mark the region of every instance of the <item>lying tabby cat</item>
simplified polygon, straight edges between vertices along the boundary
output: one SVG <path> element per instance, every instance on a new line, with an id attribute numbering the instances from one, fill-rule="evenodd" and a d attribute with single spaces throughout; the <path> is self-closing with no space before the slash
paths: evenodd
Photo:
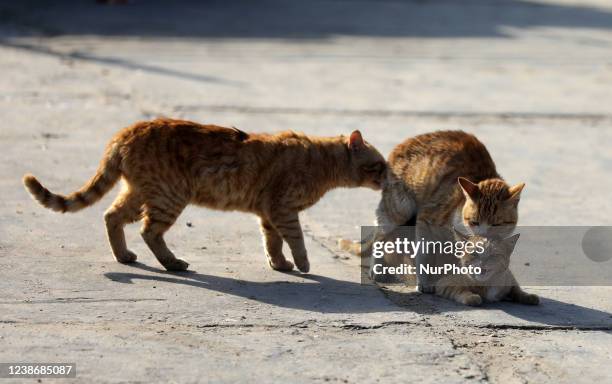
<path id="1" fill-rule="evenodd" d="M 160 263 L 168 270 L 186 270 L 189 263 L 175 257 L 162 237 L 189 203 L 221 210 L 235 210 L 254 213 L 259 216 L 266 252 L 270 266 L 277 270 L 292 270 L 294 265 L 284 257 L 282 250 L 283 240 L 289 244 L 296 266 L 303 272 L 310 271 L 298 212 L 315 204 L 328 190 L 338 187 L 368 187 L 379 190 L 387 167 L 385 160 L 375 148 L 363 140 L 359 131 L 355 131 L 347 138 L 343 136 L 324 138 L 310 137 L 288 131 L 274 135 L 266 134 L 248 134 L 239 130 L 178 120 L 160 119 L 138 123 L 117 133 L 108 145 L 98 170 L 85 186 L 67 196 L 54 194 L 44 187 L 31 175 L 24 176 L 24 184 L 33 197 L 46 207 L 59 212 L 74 212 L 96 203 L 122 177 L 125 187 L 105 214 L 107 233 L 114 256 L 121 263 L 135 262 L 137 256 L 127 248 L 123 229 L 126 224 L 143 219 L 141 235 Z"/>
<path id="2" fill-rule="evenodd" d="M 489 239 L 479 236 L 467 236 L 455 230 L 455 238 L 459 241 L 470 241 L 474 243 L 481 242 L 484 246 L 484 252 L 480 253 L 474 252 L 466 254 L 459 259 L 459 265 L 466 267 L 471 266 L 481 268 L 481 274 L 451 274 L 441 278 L 435 284 L 435 294 L 458 302 L 466 305 L 475 306 L 481 305 L 485 301 L 491 302 L 507 300 L 529 305 L 538 305 L 539 297 L 533 294 L 529 294 L 523 291 L 509 269 L 510 258 L 520 234 L 516 234 L 505 239 Z"/>

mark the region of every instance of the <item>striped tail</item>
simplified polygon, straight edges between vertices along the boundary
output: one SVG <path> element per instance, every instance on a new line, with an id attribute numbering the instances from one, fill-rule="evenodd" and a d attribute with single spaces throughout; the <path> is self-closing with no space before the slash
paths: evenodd
<path id="1" fill-rule="evenodd" d="M 363 240 L 363 242 L 354 241 L 342 238 L 338 239 L 338 245 L 339 249 L 350 253 L 353 255 L 360 257 L 369 257 L 371 250 L 376 238 L 376 234 L 373 234 L 367 238 Z"/>
<path id="2" fill-rule="evenodd" d="M 361 243 L 354 241 L 342 238 L 338 239 L 338 247 L 340 250 L 348 252 L 356 256 L 361 256 Z"/>
<path id="3" fill-rule="evenodd" d="M 43 206 L 57 212 L 76 212 L 95 203 L 101 199 L 104 194 L 111 190 L 121 176 L 121 172 L 120 167 L 121 159 L 115 145 L 107 150 L 103 159 L 96 173 L 81 189 L 66 196 L 53 193 L 46 188 L 31 174 L 26 174 L 23 178 L 23 182 L 26 188 L 35 200 L 36 200 Z"/>
<path id="4" fill-rule="evenodd" d="M 361 239 L 361 241 L 354 241 L 342 238 L 338 238 L 337 244 L 339 249 L 350 253 L 356 256 L 363 257 L 369 257 L 371 253 L 374 243 L 378 240 L 384 239 L 384 233 L 377 227 L 375 227 L 374 230 L 366 234 L 365 233 L 365 238 Z"/>

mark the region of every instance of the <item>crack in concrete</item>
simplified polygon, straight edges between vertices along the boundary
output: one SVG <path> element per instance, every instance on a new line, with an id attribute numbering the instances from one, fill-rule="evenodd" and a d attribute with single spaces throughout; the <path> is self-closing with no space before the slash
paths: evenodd
<path id="1" fill-rule="evenodd" d="M 500 330 L 510 330 L 543 331 L 608 331 L 612 331 L 612 326 L 573 326 L 571 325 L 567 326 L 545 325 L 524 325 L 516 324 L 518 325 L 506 324 L 485 324 L 483 325 L 474 325 L 468 327 L 475 328 L 485 329 Z"/>
<path id="2" fill-rule="evenodd" d="M 236 324 L 214 323 L 196 325 L 192 327 L 204 329 L 211 328 L 272 328 L 276 329 L 281 328 L 289 329 L 296 328 L 305 329 L 314 328 L 352 330 L 376 330 L 388 328 L 392 328 L 397 326 L 412 325 L 423 325 L 419 322 L 409 321 L 390 321 L 373 324 L 345 323 L 344 324 L 326 323 L 317 322 L 316 320 L 308 320 L 286 325 L 278 324 L 260 324 L 248 323 Z"/>
<path id="3" fill-rule="evenodd" d="M 287 324 L 253 323 L 220 323 L 216 322 L 201 324 L 181 324 L 175 323 L 171 324 L 173 328 L 180 327 L 202 329 L 242 329 L 246 328 L 259 329 L 315 329 L 335 329 L 352 331 L 371 330 L 376 330 L 406 326 L 423 326 L 422 322 L 408 321 L 389 321 L 373 324 L 369 324 L 349 323 L 341 321 L 321 322 L 314 320 L 306 320 L 301 322 Z M 28 321 L 8 320 L 0 320 L 0 324 L 31 325 L 32 323 Z M 54 322 L 48 323 L 42 322 L 36 325 L 52 324 L 57 324 Z M 150 324 L 157 324 L 156 321 Z"/>
<path id="4" fill-rule="evenodd" d="M 350 324 L 346 324 L 334 327 L 343 329 L 352 330 L 373 330 L 386 328 L 403 325 L 423 325 L 419 322 L 409 321 L 387 321 L 389 322 L 384 322 L 377 324 L 372 325 Z"/>
<path id="5" fill-rule="evenodd" d="M 464 348 L 459 344 L 457 342 L 454 338 L 449 335 L 445 333 L 444 334 L 449 341 L 453 349 L 460 354 L 466 357 L 471 364 L 476 367 L 481 376 L 479 381 L 487 383 L 490 381 L 489 376 L 485 367 L 481 366 L 478 362 L 475 362 L 471 354 L 464 352 L 465 348 Z"/>
<path id="6" fill-rule="evenodd" d="M 474 356 L 463 348 L 461 348 L 453 336 L 447 332 L 445 332 L 439 327 L 434 327 L 428 316 L 424 316 L 424 322 L 426 326 L 431 328 L 433 333 L 444 338 L 448 340 L 454 350 L 459 354 L 465 357 L 469 362 L 471 366 L 475 367 L 480 375 L 479 382 L 488 383 L 489 381 L 489 376 L 485 367 L 480 364 Z M 475 377 L 466 377 L 466 379 L 475 379 Z M 434 312 L 437 312 L 434 307 Z"/>

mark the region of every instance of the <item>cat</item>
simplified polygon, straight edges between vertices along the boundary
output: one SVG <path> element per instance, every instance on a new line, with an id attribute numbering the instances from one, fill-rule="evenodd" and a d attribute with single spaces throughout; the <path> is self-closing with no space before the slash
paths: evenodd
<path id="1" fill-rule="evenodd" d="M 394 148 L 388 159 L 388 171 L 383 185 L 381 199 L 376 210 L 376 221 L 377 231 L 362 245 L 349 243 L 345 240 L 339 240 L 341 248 L 366 256 L 373 242 L 387 237 L 401 225 L 416 225 L 416 238 L 427 237 L 426 229 L 435 226 L 442 228 L 454 227 L 471 234 L 489 236 L 493 233 L 502 238 L 513 232 L 518 219 L 518 205 L 525 183 L 509 186 L 498 174 L 494 163 L 485 146 L 473 135 L 460 131 L 437 131 L 416 136 L 408 139 Z M 417 288 L 422 292 L 433 293 L 434 287 L 425 275 L 417 274 Z M 416 265 L 427 263 L 426 255 L 420 254 L 416 256 Z M 387 260 L 388 265 L 398 261 Z"/>
<path id="2" fill-rule="evenodd" d="M 124 188 L 104 215 L 108 237 L 114 257 L 120 263 L 133 263 L 137 256 L 127 248 L 123 229 L 126 224 L 143 219 L 141 235 L 160 263 L 169 271 L 187 270 L 189 263 L 175 257 L 166 245 L 163 236 L 188 204 L 194 204 L 218 210 L 234 210 L 253 213 L 259 217 L 265 251 L 270 265 L 275 270 L 290 271 L 295 265 L 282 254 L 283 240 L 289 245 L 295 263 L 301 272 L 307 273 L 310 267 L 298 213 L 314 204 L 328 191 L 337 187 L 366 187 L 379 190 L 386 171 L 385 158 L 355 130 L 349 137 L 312 137 L 289 131 L 276 134 L 245 133 L 241 130 L 172 119 L 158 119 L 153 121 L 137 123 L 118 132 L 109 143 L 96 174 L 79 190 L 66 196 L 55 194 L 46 189 L 33 175 L 25 175 L 23 181 L 30 194 L 43 206 L 58 212 L 75 212 L 97 202 L 121 178 L 124 182 Z"/>
<path id="3" fill-rule="evenodd" d="M 475 243 L 480 242 L 483 246 L 484 252 L 477 253 L 474 249 L 458 259 L 458 265 L 465 267 L 481 267 L 481 273 L 449 274 L 439 279 L 435 284 L 435 294 L 469 306 L 480 306 L 484 301 L 491 302 L 507 300 L 529 305 L 539 305 L 539 297 L 534 294 L 530 294 L 523 291 L 509 269 L 510 257 L 521 234 L 516 234 L 504 239 L 492 239 L 474 235 L 466 235 L 455 230 L 455 240 L 464 242 L 469 241 Z"/>

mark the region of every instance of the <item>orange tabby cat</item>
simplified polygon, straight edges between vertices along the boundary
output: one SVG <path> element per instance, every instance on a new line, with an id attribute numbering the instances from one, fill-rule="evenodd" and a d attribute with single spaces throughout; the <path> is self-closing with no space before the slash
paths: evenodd
<path id="1" fill-rule="evenodd" d="M 455 239 L 461 241 L 469 241 L 475 243 L 479 242 L 483 244 L 484 252 L 479 253 L 475 252 L 468 253 L 459 259 L 458 264 L 465 267 L 471 266 L 481 268 L 481 274 L 451 274 L 440 279 L 435 284 L 435 293 L 440 296 L 445 297 L 466 305 L 475 306 L 481 305 L 484 301 L 493 302 L 503 300 L 508 300 L 529 305 L 539 305 L 539 297 L 534 294 L 530 294 L 523 291 L 509 269 L 510 258 L 520 234 L 514 235 L 504 239 L 491 239 L 473 235 L 465 235 L 455 230 Z"/>
<path id="2" fill-rule="evenodd" d="M 365 245 L 368 249 L 375 240 L 384 238 L 390 234 L 400 225 L 416 225 L 416 236 L 428 238 L 425 228 L 437 227 L 442 228 L 455 227 L 465 232 L 474 234 L 506 236 L 514 230 L 518 217 L 518 204 L 524 183 L 510 187 L 498 174 L 494 163 L 485 146 L 473 135 L 460 131 L 440 131 L 419 135 L 408 139 L 394 148 L 389 157 L 387 177 L 383 185 L 382 196 L 376 212 L 376 223 L 379 231 Z M 424 292 L 433 293 L 434 287 L 428 280 L 428 276 L 418 275 L 418 288 Z M 427 262 L 423 255 L 417 255 L 416 260 L 417 265 Z M 355 247 L 342 240 L 341 246 L 353 251 Z M 392 265 L 395 261 L 389 261 L 387 265 Z"/>
<path id="3" fill-rule="evenodd" d="M 159 119 L 148 122 L 140 122 L 117 133 L 108 145 L 98 171 L 85 186 L 67 196 L 52 193 L 44 187 L 31 175 L 24 176 L 24 184 L 36 200 L 46 207 L 59 212 L 74 212 L 94 204 L 122 177 L 125 187 L 105 214 L 107 233 L 114 256 L 121 263 L 135 262 L 137 256 L 127 248 L 123 229 L 126 224 L 143 219 L 142 237 L 161 264 L 168 270 L 186 270 L 189 263 L 175 257 L 162 237 L 189 203 L 221 210 L 235 210 L 254 213 L 259 216 L 266 252 L 270 266 L 277 270 L 292 270 L 294 265 L 282 255 L 283 240 L 288 243 L 295 263 L 301 272 L 309 272 L 309 263 L 297 212 L 314 205 L 328 190 L 338 187 L 368 187 L 379 190 L 385 171 L 385 160 L 375 148 L 363 140 L 359 131 L 354 131 L 349 138 L 342 136 L 325 138 L 311 137 L 289 131 L 276 134 L 248 134 L 239 130 L 178 120 Z"/>

